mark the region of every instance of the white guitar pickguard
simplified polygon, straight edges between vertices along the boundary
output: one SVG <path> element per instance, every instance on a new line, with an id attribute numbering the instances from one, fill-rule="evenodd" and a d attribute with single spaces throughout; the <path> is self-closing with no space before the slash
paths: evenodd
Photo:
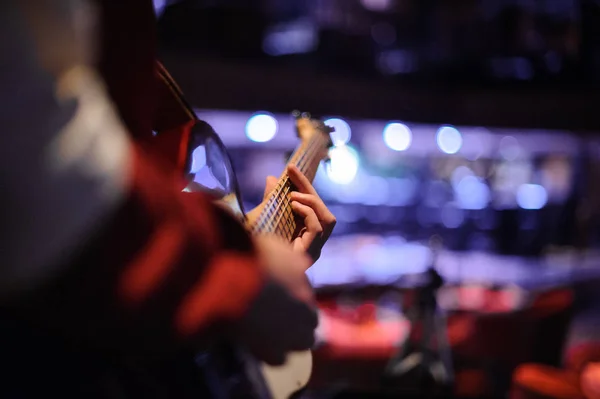
<path id="1" fill-rule="evenodd" d="M 269 389 L 273 399 L 288 399 L 293 394 L 306 386 L 308 383 L 312 373 L 312 355 L 311 351 L 304 351 L 300 352 L 293 352 L 288 355 L 285 365 L 279 366 L 271 366 L 264 364 L 262 367 L 264 378 Z"/>

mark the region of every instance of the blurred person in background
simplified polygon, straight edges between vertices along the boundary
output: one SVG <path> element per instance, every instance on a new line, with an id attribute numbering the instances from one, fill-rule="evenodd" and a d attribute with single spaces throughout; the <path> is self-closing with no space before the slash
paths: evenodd
<path id="1" fill-rule="evenodd" d="M 151 148 L 158 103 L 153 4 L 151 0 L 97 1 L 6 0 L 0 4 L 0 47 L 3 59 L 0 74 L 2 87 L 0 179 L 3 191 L 1 226 L 4 243 L 0 265 L 0 337 L 3 368 L 0 396 L 11 398 L 56 393 L 64 397 L 112 397 L 117 395 L 111 368 L 118 357 L 158 359 L 186 348 L 202 348 L 218 337 L 229 337 L 248 347 L 258 358 L 273 364 L 281 363 L 288 351 L 310 349 L 317 321 L 312 292 L 304 273 L 312 261 L 304 252 L 310 248 L 318 254 L 336 221 L 312 189 L 298 196 L 296 206 L 308 227 L 293 245 L 268 237 L 251 237 L 229 213 L 214 205 L 208 194 L 181 193 L 182 183 Z M 293 182 L 306 183 L 296 170 L 289 170 Z"/>

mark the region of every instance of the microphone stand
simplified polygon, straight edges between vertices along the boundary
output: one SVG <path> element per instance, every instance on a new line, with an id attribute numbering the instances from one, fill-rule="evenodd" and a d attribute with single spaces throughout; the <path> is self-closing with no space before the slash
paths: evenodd
<path id="1" fill-rule="evenodd" d="M 430 243 L 433 255 L 433 261 L 427 271 L 421 277 L 426 278 L 426 283 L 415 288 L 415 300 L 411 308 L 406 310 L 410 325 L 409 333 L 396 355 L 391 358 L 386 367 L 384 374 L 384 384 L 405 389 L 416 390 L 421 395 L 431 396 L 451 394 L 454 379 L 451 354 L 447 338 L 446 319 L 439 309 L 437 301 L 437 291 L 443 286 L 444 281 L 434 267 L 438 255 L 440 244 L 438 239 L 433 238 Z"/>

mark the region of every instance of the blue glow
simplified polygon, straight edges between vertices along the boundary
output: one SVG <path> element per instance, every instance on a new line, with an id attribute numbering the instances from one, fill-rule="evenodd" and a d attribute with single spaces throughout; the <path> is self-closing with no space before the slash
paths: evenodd
<path id="1" fill-rule="evenodd" d="M 521 208 L 531 210 L 537 210 L 542 208 L 546 205 L 548 198 L 547 192 L 543 186 L 535 184 L 523 184 L 518 188 L 516 197 L 517 203 Z"/>
<path id="2" fill-rule="evenodd" d="M 454 154 L 458 152 L 462 146 L 463 141 L 461 133 L 455 128 L 451 126 L 441 126 L 437 132 L 436 139 L 438 147 L 446 154 Z"/>
<path id="3" fill-rule="evenodd" d="M 390 0 L 361 0 L 361 4 L 367 9 L 373 11 L 378 11 L 380 12 L 388 10 L 392 5 L 392 1 Z"/>
<path id="4" fill-rule="evenodd" d="M 263 50 L 268 54 L 274 56 L 279 56 L 288 54 L 305 53 L 312 51 L 318 46 L 318 36 L 317 27 L 312 23 L 306 20 L 297 20 L 292 22 L 277 25 L 269 28 L 265 34 L 263 42 Z"/>
<path id="5" fill-rule="evenodd" d="M 456 189 L 461 181 L 466 177 L 469 176 L 473 176 L 475 175 L 473 171 L 469 168 L 467 166 L 461 165 L 463 166 L 458 166 L 452 173 L 451 178 L 450 178 L 452 186 Z"/>
<path id="6" fill-rule="evenodd" d="M 423 201 L 425 206 L 432 208 L 439 208 L 448 202 L 452 200 L 452 191 L 450 185 L 444 181 L 438 180 L 431 180 L 426 184 L 425 189 Z"/>
<path id="7" fill-rule="evenodd" d="M 391 178 L 388 180 L 389 186 L 389 190 L 390 194 L 388 198 L 387 205 L 394 206 L 405 206 L 410 204 L 413 200 L 417 191 L 418 183 L 412 178 Z"/>
<path id="8" fill-rule="evenodd" d="M 348 184 L 352 182 L 356 176 L 359 168 L 359 160 L 358 153 L 352 148 L 348 146 L 338 146 L 332 148 L 329 152 L 330 160 L 327 165 L 327 175 L 332 182 L 340 184 Z"/>
<path id="9" fill-rule="evenodd" d="M 206 166 L 206 150 L 204 146 L 198 146 L 192 153 L 192 164 L 190 169 L 190 173 L 197 173 Z"/>
<path id="10" fill-rule="evenodd" d="M 154 7 L 156 16 L 160 16 L 162 13 L 166 5 L 166 0 L 153 0 Z"/>
<path id="11" fill-rule="evenodd" d="M 264 113 L 259 113 L 254 115 L 247 121 L 245 131 L 246 129 L 246 134 L 249 139 L 255 142 L 267 142 L 273 139 L 277 132 L 278 128 L 277 120 L 271 115 Z"/>
<path id="12" fill-rule="evenodd" d="M 398 151 L 403 151 L 409 148 L 412 141 L 412 134 L 410 129 L 405 125 L 401 123 L 390 123 L 384 128 L 383 133 L 383 139 L 387 146 L 393 150 Z"/>
<path id="13" fill-rule="evenodd" d="M 367 181 L 367 186 L 364 195 L 363 203 L 367 205 L 376 205 L 374 206 L 383 205 L 389 197 L 390 185 L 388 181 L 384 178 L 380 176 L 370 176 Z"/>
<path id="14" fill-rule="evenodd" d="M 412 72 L 416 69 L 416 58 L 410 51 L 395 49 L 393 50 L 387 50 L 380 53 L 377 60 L 378 67 L 381 72 L 387 75 L 404 74 Z"/>
<path id="15" fill-rule="evenodd" d="M 490 190 L 486 183 L 481 179 L 475 176 L 469 175 L 471 176 L 465 176 L 458 184 L 455 188 L 456 199 L 461 209 L 476 210 L 480 210 L 486 208 L 490 200 Z"/>
<path id="16" fill-rule="evenodd" d="M 460 227 L 464 222 L 465 217 L 464 215 L 464 211 L 449 204 L 446 204 L 441 210 L 441 216 L 440 214 L 442 224 L 447 228 L 454 229 Z"/>
<path id="17" fill-rule="evenodd" d="M 350 141 L 351 135 L 351 129 L 347 122 L 341 119 L 337 118 L 331 118 L 324 121 L 324 124 L 328 126 L 332 127 L 336 130 L 331 133 L 331 137 L 332 141 L 335 146 L 339 146 L 344 145 Z"/>
<path id="18" fill-rule="evenodd" d="M 518 141 L 515 137 L 510 136 L 506 136 L 501 139 L 499 146 L 499 153 L 505 160 L 509 161 L 513 161 L 517 159 L 520 155 L 521 151 Z"/>

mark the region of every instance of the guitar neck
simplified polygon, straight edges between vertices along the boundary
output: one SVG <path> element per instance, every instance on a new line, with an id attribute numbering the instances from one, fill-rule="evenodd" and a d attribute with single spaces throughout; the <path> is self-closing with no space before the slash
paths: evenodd
<path id="1" fill-rule="evenodd" d="M 263 210 L 251 228 L 254 233 L 261 234 L 269 233 L 277 235 L 291 241 L 298 234 L 299 225 L 291 206 L 290 193 L 296 189 L 285 170 L 279 179 L 275 188 L 267 201 Z M 328 138 L 321 135 L 314 135 L 311 139 L 303 142 L 293 153 L 288 163 L 297 166 L 302 173 L 306 176 L 309 181 L 313 181 L 320 163 L 323 157 L 323 152 L 329 145 Z"/>

